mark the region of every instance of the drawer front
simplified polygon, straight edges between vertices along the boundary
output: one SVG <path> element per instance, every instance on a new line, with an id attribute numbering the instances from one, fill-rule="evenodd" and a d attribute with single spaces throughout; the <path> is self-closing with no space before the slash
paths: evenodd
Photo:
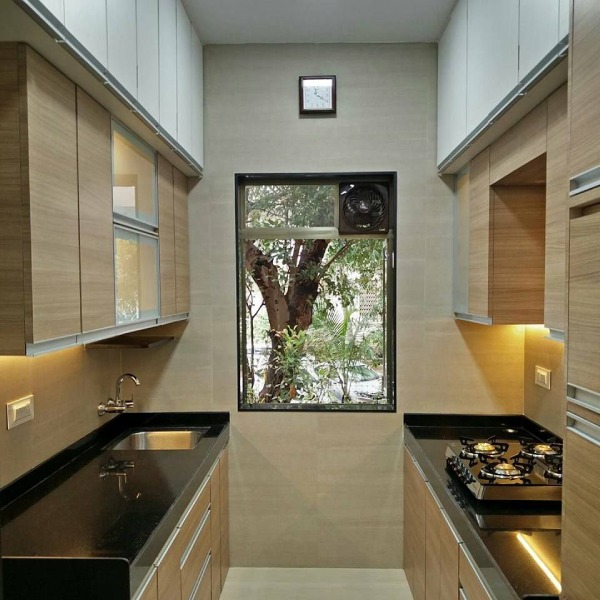
<path id="1" fill-rule="evenodd" d="M 145 579 L 145 581 L 140 588 L 133 597 L 133 600 L 158 600 L 158 589 L 157 574 L 157 570 L 155 567 L 152 569 L 152 573 L 150 577 Z"/>
<path id="2" fill-rule="evenodd" d="M 210 600 L 214 600 L 211 595 L 212 582 L 212 570 L 214 566 L 211 555 L 209 555 L 205 563 L 203 570 L 195 588 L 192 593 L 192 596 L 190 600 Z"/>
<path id="3" fill-rule="evenodd" d="M 208 509 L 194 532 L 188 545 L 182 557 L 180 565 L 181 569 L 181 590 L 182 600 L 187 600 L 191 598 L 208 556 L 209 556 L 211 547 L 211 511 Z"/>
<path id="4" fill-rule="evenodd" d="M 159 600 L 181 600 L 180 561 L 185 545 L 183 543 L 180 529 L 175 529 L 159 556 L 156 563 L 157 568 L 158 590 L 158 596 Z"/>
<path id="5" fill-rule="evenodd" d="M 210 505 L 211 498 L 210 479 L 207 479 L 200 490 L 195 496 L 190 505 L 184 514 L 178 526 L 181 532 L 184 548 L 188 546 L 201 521 L 204 517 Z"/>
<path id="6" fill-rule="evenodd" d="M 471 562 L 471 559 L 467 555 L 461 545 L 459 557 L 459 573 L 461 598 L 465 598 L 469 600 L 493 600 L 483 585 L 480 578 Z"/>

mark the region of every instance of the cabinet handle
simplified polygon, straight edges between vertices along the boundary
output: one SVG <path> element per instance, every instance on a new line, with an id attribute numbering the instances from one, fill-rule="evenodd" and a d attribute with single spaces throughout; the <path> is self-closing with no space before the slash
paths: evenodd
<path id="1" fill-rule="evenodd" d="M 464 592 L 464 588 L 460 587 L 459 590 L 460 600 L 468 600 L 468 597 L 465 591 Z"/>
<path id="2" fill-rule="evenodd" d="M 570 412 L 567 412 L 567 430 L 573 433 L 600 448 L 600 426 L 580 416 Z"/>
<path id="3" fill-rule="evenodd" d="M 600 395 L 594 391 L 568 383 L 567 386 L 567 399 L 568 401 L 600 415 Z"/>
<path id="4" fill-rule="evenodd" d="M 586 171 L 581 173 L 570 179 L 570 190 L 569 195 L 573 196 L 594 188 L 600 186 L 600 166 L 596 166 Z"/>

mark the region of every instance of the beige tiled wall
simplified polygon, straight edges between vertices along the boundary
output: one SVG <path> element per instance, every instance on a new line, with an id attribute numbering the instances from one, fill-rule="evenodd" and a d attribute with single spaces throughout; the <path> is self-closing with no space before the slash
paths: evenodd
<path id="1" fill-rule="evenodd" d="M 34 358 L 24 357 L 0 357 L 0 406 L 3 412 L 0 418 L 0 486 L 5 485 L 88 433 L 111 417 L 107 416 L 100 418 L 97 414 L 97 404 L 114 394 L 114 386 L 121 369 L 120 352 L 112 350 L 88 350 L 78 347 Z M 6 414 L 4 407 L 6 403 L 30 394 L 34 395 L 35 419 L 9 431 L 6 428 Z"/>
<path id="2" fill-rule="evenodd" d="M 564 367 L 564 343 L 546 339 L 548 331 L 540 327 L 527 327 L 525 337 L 524 380 L 524 412 L 527 416 L 561 437 L 564 437 L 566 401 L 566 385 Z M 534 384 L 534 370 L 536 365 L 551 370 L 551 389 L 549 390 Z"/>
<path id="3" fill-rule="evenodd" d="M 271 45 L 209 46 L 205 47 L 205 177 L 190 194 L 190 229 L 192 317 L 179 342 L 153 350 L 123 351 L 123 367 L 140 375 L 142 386 L 136 390 L 140 410 L 231 410 L 232 425 L 230 467 L 231 497 L 231 557 L 233 566 L 399 567 L 402 563 L 402 412 L 413 411 L 498 413 L 523 411 L 523 327 L 489 327 L 457 322 L 452 318 L 452 192 L 437 176 L 435 165 L 436 113 L 436 45 L 355 45 Z M 250 414 L 237 412 L 234 173 L 389 170 L 398 171 L 398 295 L 397 414 Z M 336 118 L 298 118 L 298 75 L 336 74 L 338 87 L 338 110 Z"/>

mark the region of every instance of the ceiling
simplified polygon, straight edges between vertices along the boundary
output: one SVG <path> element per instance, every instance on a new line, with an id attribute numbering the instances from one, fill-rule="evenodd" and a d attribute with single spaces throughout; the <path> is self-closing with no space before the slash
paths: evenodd
<path id="1" fill-rule="evenodd" d="M 456 0 L 183 0 L 203 44 L 286 43 L 348 43 L 429 42 L 438 40 L 448 19 Z"/>

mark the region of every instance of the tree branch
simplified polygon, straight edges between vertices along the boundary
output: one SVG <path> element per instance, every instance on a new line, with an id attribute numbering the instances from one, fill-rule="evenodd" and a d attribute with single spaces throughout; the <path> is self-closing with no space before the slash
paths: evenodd
<path id="1" fill-rule="evenodd" d="M 319 279 L 319 281 L 329 268 L 336 260 L 344 255 L 349 251 L 350 247 L 356 243 L 356 240 L 348 240 L 346 244 L 342 248 L 336 252 L 332 258 L 321 268 L 321 272 Z"/>

